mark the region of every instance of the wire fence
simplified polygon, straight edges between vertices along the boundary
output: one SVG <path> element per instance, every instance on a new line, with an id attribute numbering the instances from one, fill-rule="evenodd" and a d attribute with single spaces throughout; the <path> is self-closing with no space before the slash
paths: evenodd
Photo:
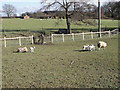
<path id="1" fill-rule="evenodd" d="M 51 36 L 45 36 L 44 39 L 44 43 L 54 43 L 65 42 L 70 41 L 85 40 L 89 40 L 97 38 L 106 38 L 110 37 L 109 38 L 113 36 L 118 34 L 118 29 L 115 29 L 111 31 L 97 32 L 89 32 L 83 33 L 85 32 L 81 33 L 77 33 L 65 34 L 51 34 Z M 20 45 L 18 46 L 27 45 L 34 44 L 34 36 L 32 35 L 33 36 L 25 37 L 19 37 L 21 36 L 17 37 L 10 38 L 4 37 L 5 38 L 0 38 L 0 41 L 2 41 L 2 45 L 5 47 L 9 46 Z"/>
<path id="2" fill-rule="evenodd" d="M 110 31 L 98 32 L 88 32 L 84 33 L 83 31 L 83 33 L 79 33 L 65 34 L 52 34 L 51 37 L 51 41 L 52 43 L 61 42 L 71 41 L 80 40 L 87 40 L 91 39 L 100 38 L 112 37 L 114 35 L 118 34 L 118 29 L 116 29 L 111 31 L 109 30 Z"/>
<path id="3" fill-rule="evenodd" d="M 4 41 L 1 43 L 5 45 L 3 46 L 6 47 L 10 45 L 19 45 L 20 46 L 30 44 L 34 44 L 33 38 L 33 34 L 32 36 L 26 37 L 17 37 L 9 38 L 3 37 L 5 38 L 0 38 L 0 40 Z"/>

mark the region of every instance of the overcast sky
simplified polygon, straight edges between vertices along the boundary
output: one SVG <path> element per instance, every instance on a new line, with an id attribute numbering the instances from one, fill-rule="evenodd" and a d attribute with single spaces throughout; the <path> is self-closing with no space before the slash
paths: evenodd
<path id="1" fill-rule="evenodd" d="M 5 4 L 10 4 L 14 6 L 14 8 L 15 6 L 17 10 L 17 14 L 20 15 L 21 13 L 28 12 L 32 12 L 36 11 L 41 7 L 40 2 L 43 0 L 0 0 L 0 10 L 2 10 L 2 6 Z M 99 0 L 101 1 L 101 5 L 106 2 L 111 1 L 120 1 L 120 0 Z M 91 4 L 92 3 L 97 5 L 98 0 L 91 0 Z M 51 2 L 54 0 L 49 0 L 47 1 Z M 59 1 L 60 1 L 61 0 L 59 0 Z"/>

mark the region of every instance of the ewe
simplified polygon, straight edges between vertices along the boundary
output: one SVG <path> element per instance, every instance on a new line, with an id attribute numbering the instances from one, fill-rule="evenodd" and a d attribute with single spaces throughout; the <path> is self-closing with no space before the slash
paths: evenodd
<path id="1" fill-rule="evenodd" d="M 103 48 L 107 47 L 107 43 L 103 41 L 99 41 L 97 45 L 100 51 L 101 48 Z"/>

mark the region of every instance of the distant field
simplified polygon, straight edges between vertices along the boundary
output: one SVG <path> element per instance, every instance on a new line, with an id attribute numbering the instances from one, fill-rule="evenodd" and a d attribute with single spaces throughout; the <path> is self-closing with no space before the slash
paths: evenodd
<path id="1" fill-rule="evenodd" d="M 51 31 L 55 31 L 59 29 L 60 28 L 66 28 L 66 25 L 65 20 L 50 19 L 46 20 L 34 19 L 25 20 L 23 19 L 3 19 L 2 29 L 3 28 L 5 30 L 28 30 L 35 31 L 42 30 L 46 30 L 46 29 Z M 118 26 L 118 20 L 104 20 L 100 21 L 102 22 L 102 28 L 117 28 Z M 88 30 L 93 29 L 97 29 L 97 24 L 96 26 L 86 25 L 76 25 L 72 23 L 71 24 L 71 29 L 80 29 L 78 30 L 86 29 Z"/>
<path id="2" fill-rule="evenodd" d="M 119 87 L 118 80 L 119 79 L 118 74 L 119 67 L 118 66 L 118 40 L 117 36 L 115 36 L 111 38 L 99 39 L 88 40 L 82 41 L 84 40 L 78 41 L 66 42 L 57 44 L 49 45 L 34 45 L 36 48 L 34 53 L 29 53 L 31 52 L 25 53 L 12 53 L 20 46 L 9 46 L 5 48 L 3 46 L 2 59 L 2 72 L 3 78 L 2 76 L 3 82 L 3 88 L 32 88 L 93 88 L 117 88 Z M 104 50 L 103 49 L 99 51 L 98 52 L 98 47 L 96 51 L 86 52 L 80 51 L 85 44 L 95 44 L 100 40 L 102 40 L 108 43 L 108 47 Z M 28 48 L 32 45 L 27 45 Z"/>

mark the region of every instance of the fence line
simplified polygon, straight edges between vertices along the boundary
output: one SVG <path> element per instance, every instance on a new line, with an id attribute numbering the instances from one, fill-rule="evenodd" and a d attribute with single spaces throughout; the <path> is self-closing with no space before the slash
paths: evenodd
<path id="1" fill-rule="evenodd" d="M 82 40 L 85 40 L 85 35 L 90 35 L 91 39 L 93 39 L 95 34 L 100 34 L 100 38 L 102 38 L 102 34 L 108 34 L 108 37 L 111 37 L 111 33 L 116 32 L 116 30 L 118 34 L 118 29 L 116 29 L 112 31 L 108 30 L 110 31 L 97 32 L 88 32 L 84 33 L 86 32 L 81 33 L 77 33 L 67 34 L 52 34 L 51 37 L 51 41 L 53 44 L 54 40 L 54 36 L 62 36 L 62 42 L 65 42 L 65 36 L 71 36 L 71 38 L 74 42 L 75 39 L 75 36 L 78 35 L 78 36 L 82 35 Z M 59 37 L 59 39 L 60 39 L 60 38 Z"/>
<path id="2" fill-rule="evenodd" d="M 77 33 L 67 34 L 51 34 L 51 36 L 49 36 L 50 42 L 53 43 L 54 43 L 55 39 L 57 41 L 62 40 L 62 42 L 65 42 L 66 40 L 70 40 L 74 41 L 79 39 L 80 40 L 84 40 L 87 38 L 91 39 L 89 38 L 94 39 L 96 37 L 95 34 L 99 34 L 104 34 L 103 37 L 102 35 L 100 35 L 100 38 L 104 37 L 105 34 L 105 36 L 106 36 L 107 33 L 109 38 L 110 37 L 111 37 L 112 34 L 118 34 L 118 29 L 115 29 L 111 31 L 109 30 L 110 31 L 98 32 L 88 32 L 84 33 L 86 32 L 81 33 Z M 4 47 L 7 47 L 7 41 L 10 40 L 18 40 L 19 46 L 23 45 L 22 44 L 22 40 L 20 39 L 30 39 L 30 41 L 33 45 L 34 44 L 33 35 L 32 36 L 26 37 L 17 37 L 9 38 L 3 37 L 5 38 L 0 38 L 0 41 L 1 39 L 4 43 Z M 57 36 L 56 38 L 54 37 Z M 97 36 L 98 38 L 98 35 Z M 61 37 L 58 37 L 59 36 Z"/>
<path id="3" fill-rule="evenodd" d="M 0 38 L 0 40 L 4 41 L 4 47 L 7 47 L 7 40 L 18 40 L 19 45 L 21 46 L 22 44 L 22 40 L 20 39 L 31 39 L 31 43 L 34 44 L 33 38 L 33 34 L 32 36 L 26 37 L 19 37 L 21 36 L 17 37 L 9 38 L 3 37 L 5 38 Z"/>

